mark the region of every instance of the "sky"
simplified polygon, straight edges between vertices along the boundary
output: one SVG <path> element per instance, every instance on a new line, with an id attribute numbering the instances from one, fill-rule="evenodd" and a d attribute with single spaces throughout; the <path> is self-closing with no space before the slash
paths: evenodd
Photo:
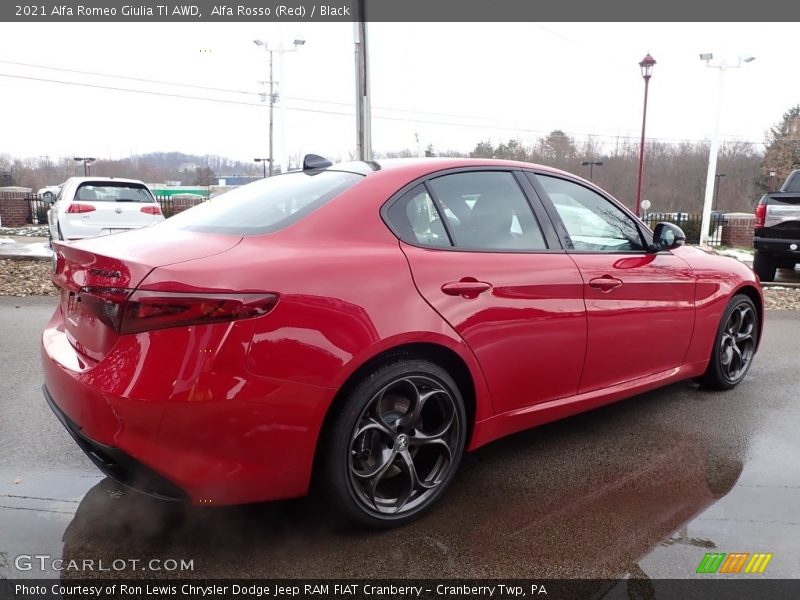
<path id="1" fill-rule="evenodd" d="M 649 85 L 647 139 L 700 142 L 713 134 L 720 70 L 707 68 L 698 53 L 709 52 L 735 66 L 740 57 L 755 56 L 757 60 L 724 72 L 722 138 L 762 144 L 766 133 L 790 107 L 800 102 L 800 78 L 793 76 L 795 23 L 370 23 L 368 33 L 373 114 L 373 149 L 377 152 L 427 148 L 469 152 L 479 140 L 501 141 L 517 136 L 527 144 L 557 128 L 577 138 L 593 135 L 605 145 L 640 137 L 644 86 L 638 63 L 648 51 L 658 61 Z M 345 23 L 186 23 L 0 23 L 0 153 L 20 157 L 90 156 L 113 159 L 153 151 L 176 151 L 246 160 L 267 155 L 268 111 L 259 94 L 268 75 L 267 54 L 252 41 L 259 38 L 274 47 L 293 48 L 292 40 L 300 36 L 307 42 L 295 52 L 275 53 L 275 68 L 281 99 L 276 109 L 276 161 L 310 152 L 347 160 L 355 150 L 353 25 Z M 98 86 L 144 91 L 150 94 L 107 89 Z"/>

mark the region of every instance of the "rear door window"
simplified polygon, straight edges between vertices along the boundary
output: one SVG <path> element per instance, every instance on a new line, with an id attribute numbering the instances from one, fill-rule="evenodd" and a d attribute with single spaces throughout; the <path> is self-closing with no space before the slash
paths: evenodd
<path id="1" fill-rule="evenodd" d="M 446 220 L 456 246 L 473 250 L 535 251 L 547 248 L 541 229 L 523 192 L 511 172 L 487 171 L 473 171 L 446 175 L 434 178 L 428 182 L 431 192 L 444 209 Z"/>

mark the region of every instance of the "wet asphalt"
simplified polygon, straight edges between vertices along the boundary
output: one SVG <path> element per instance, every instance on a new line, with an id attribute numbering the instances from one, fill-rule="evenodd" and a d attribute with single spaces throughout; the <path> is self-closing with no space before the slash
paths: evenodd
<path id="1" fill-rule="evenodd" d="M 688 381 L 502 440 L 466 456 L 449 492 L 432 512 L 404 529 L 380 532 L 360 530 L 332 521 L 323 497 L 230 508 L 191 508 L 158 501 L 128 491 L 102 476 L 71 440 L 42 399 L 37 336 L 54 308 L 54 298 L 4 298 L 0 299 L 0 352 L 3 368 L 0 384 L 0 578 L 96 577 L 503 577 L 680 578 L 692 577 L 705 552 L 768 552 L 774 555 L 762 577 L 793 578 L 800 576 L 800 393 L 800 312 L 769 312 L 763 344 L 747 379 L 732 392 L 704 392 Z M 56 560 L 129 561 L 119 571 L 60 571 L 18 556 L 46 555 Z M 192 561 L 192 571 L 141 570 L 150 559 Z"/>

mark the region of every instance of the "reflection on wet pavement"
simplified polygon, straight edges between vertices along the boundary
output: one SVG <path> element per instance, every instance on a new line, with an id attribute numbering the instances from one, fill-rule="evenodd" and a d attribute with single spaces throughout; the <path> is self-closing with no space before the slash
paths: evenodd
<path id="1" fill-rule="evenodd" d="M 466 456 L 453 486 L 433 512 L 407 527 L 383 532 L 363 531 L 331 522 L 323 496 L 277 503 L 237 507 L 193 508 L 150 499 L 94 474 L 31 475 L 16 485 L 0 475 L 0 577 L 41 577 L 41 572 L 17 572 L 11 559 L 19 553 L 51 553 L 67 560 L 162 559 L 193 560 L 194 572 L 61 572 L 62 578 L 95 576 L 290 577 L 548 577 L 637 578 L 692 577 L 705 552 L 771 552 L 775 554 L 765 577 L 800 576 L 800 518 L 793 507 L 800 505 L 800 467 L 797 431 L 800 409 L 785 381 L 786 371 L 769 357 L 785 351 L 792 335 L 768 337 L 768 341 L 747 381 L 731 393 L 700 392 L 692 383 L 683 383 L 503 440 Z"/>

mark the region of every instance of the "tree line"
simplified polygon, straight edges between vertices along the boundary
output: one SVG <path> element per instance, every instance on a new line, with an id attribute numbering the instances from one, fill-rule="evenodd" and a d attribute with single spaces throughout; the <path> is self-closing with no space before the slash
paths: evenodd
<path id="1" fill-rule="evenodd" d="M 639 143 L 621 137 L 615 144 L 601 143 L 594 136 L 578 141 L 561 130 L 554 130 L 547 135 L 527 143 L 518 137 L 496 142 L 489 140 L 478 141 L 470 153 L 453 150 L 439 151 L 429 145 L 423 155 L 508 159 L 547 165 L 590 178 L 590 167 L 580 164 L 585 161 L 603 162 L 591 169 L 591 179 L 598 185 L 631 207 L 635 203 L 639 153 Z M 745 142 L 726 142 L 720 146 L 717 169 L 719 184 L 713 208 L 727 212 L 750 212 L 763 192 L 780 185 L 792 169 L 800 167 L 800 104 L 789 109 L 778 123 L 768 131 L 763 147 Z M 645 146 L 645 162 L 642 197 L 651 201 L 651 211 L 700 213 L 704 198 L 709 148 L 708 143 L 671 143 L 649 140 Z M 178 182 L 184 185 L 210 185 L 216 175 L 261 175 L 262 167 L 251 162 L 237 161 L 218 156 L 201 156 L 172 152 L 133 156 L 117 160 L 97 160 L 91 167 L 92 175 L 127 177 L 151 183 Z M 70 158 L 52 159 L 48 157 L 21 159 L 0 154 L 0 185 L 18 185 L 35 189 L 61 182 L 72 175 L 83 175 L 83 166 Z M 376 158 L 417 156 L 417 152 L 407 149 L 379 154 Z M 292 155 L 291 168 L 297 168 L 303 158 Z"/>

